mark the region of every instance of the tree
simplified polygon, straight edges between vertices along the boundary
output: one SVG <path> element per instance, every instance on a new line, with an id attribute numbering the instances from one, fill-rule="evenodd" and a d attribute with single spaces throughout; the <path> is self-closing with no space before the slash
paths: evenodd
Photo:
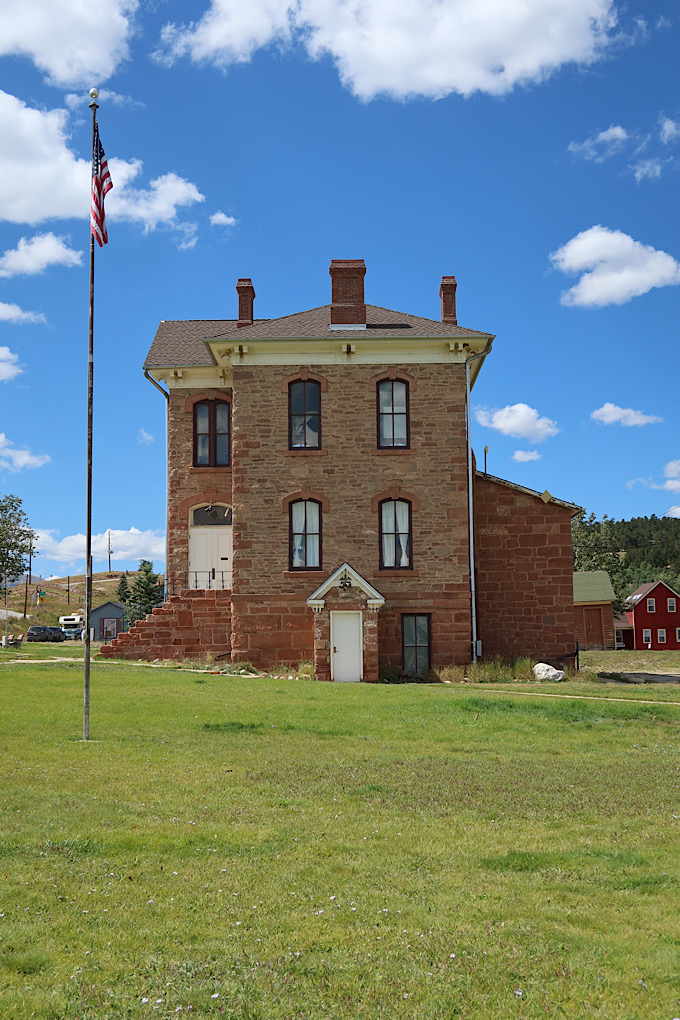
<path id="1" fill-rule="evenodd" d="M 624 600 L 629 586 L 625 571 L 624 560 L 617 541 L 614 521 L 605 515 L 599 521 L 594 513 L 587 516 L 585 511 L 580 511 L 572 521 L 572 538 L 573 568 L 575 572 L 602 570 L 607 572 L 616 596 L 613 606 L 615 615 L 624 610 Z"/>
<path id="2" fill-rule="evenodd" d="M 118 586 L 116 590 L 116 596 L 118 600 L 126 605 L 131 594 L 126 575 L 121 573 Z"/>
<path id="3" fill-rule="evenodd" d="M 37 536 L 30 526 L 26 515 L 22 508 L 22 500 L 12 494 L 0 497 L 0 577 L 13 581 L 25 570 L 30 551 L 34 556 L 37 551 L 35 547 Z"/>
<path id="4" fill-rule="evenodd" d="M 138 574 L 133 583 L 129 597 L 126 603 L 128 620 L 133 622 L 146 616 L 162 599 L 162 592 L 160 588 L 160 577 L 153 572 L 153 562 L 141 559 Z"/>

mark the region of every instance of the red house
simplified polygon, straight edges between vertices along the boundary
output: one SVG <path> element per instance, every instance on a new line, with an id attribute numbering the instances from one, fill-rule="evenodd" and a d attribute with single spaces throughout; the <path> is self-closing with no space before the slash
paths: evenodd
<path id="1" fill-rule="evenodd" d="M 662 581 L 647 583 L 639 587 L 627 600 L 627 616 L 633 629 L 622 633 L 624 646 L 636 649 L 669 650 L 680 650 L 680 595 Z"/>

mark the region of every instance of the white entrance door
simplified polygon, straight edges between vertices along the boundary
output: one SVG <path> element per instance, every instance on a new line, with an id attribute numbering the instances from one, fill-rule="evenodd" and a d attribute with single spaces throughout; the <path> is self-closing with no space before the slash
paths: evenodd
<path id="1" fill-rule="evenodd" d="M 191 526 L 189 541 L 189 572 L 188 587 L 205 589 L 212 588 L 232 588 L 232 527 L 228 525 L 214 526 Z"/>
<path id="2" fill-rule="evenodd" d="M 362 613 L 358 611 L 339 611 L 330 613 L 331 661 L 331 680 L 338 682 L 358 682 L 362 679 L 363 665 L 363 650 Z"/>

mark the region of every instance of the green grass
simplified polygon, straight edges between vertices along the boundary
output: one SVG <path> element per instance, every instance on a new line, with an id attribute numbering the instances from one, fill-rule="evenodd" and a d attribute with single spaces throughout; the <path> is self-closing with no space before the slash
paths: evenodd
<path id="1" fill-rule="evenodd" d="M 95 1020 L 163 1016 L 226 1017 L 242 1020 L 345 1018 L 529 1018 L 548 1017 L 669 1018 L 680 1016 L 679 708 L 663 702 L 670 689 L 588 685 L 334 685 L 282 678 L 239 677 L 93 662 L 90 744 L 82 743 L 82 667 L 77 663 L 0 662 L 0 1016 Z M 528 697 L 515 692 L 585 693 L 595 699 Z"/>

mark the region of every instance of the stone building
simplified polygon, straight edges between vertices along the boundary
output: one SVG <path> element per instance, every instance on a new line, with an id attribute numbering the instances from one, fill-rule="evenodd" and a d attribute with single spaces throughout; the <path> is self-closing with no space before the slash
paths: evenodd
<path id="1" fill-rule="evenodd" d="M 364 260 L 334 260 L 330 267 L 332 303 L 277 319 L 257 319 L 254 314 L 255 291 L 250 278 L 237 281 L 238 320 L 162 321 L 145 362 L 145 373 L 166 396 L 168 417 L 167 603 L 106 648 L 106 654 L 151 658 L 190 657 L 208 652 L 259 666 L 313 658 L 318 679 L 377 680 L 379 667 L 389 664 L 409 674 L 421 674 L 434 667 L 468 662 L 476 655 L 529 655 L 553 660 L 574 650 L 570 520 L 577 508 L 571 504 L 476 471 L 468 439 L 469 395 L 494 341 L 493 335 L 457 325 L 455 277 L 441 278 L 441 320 L 431 320 L 364 303 Z"/>

